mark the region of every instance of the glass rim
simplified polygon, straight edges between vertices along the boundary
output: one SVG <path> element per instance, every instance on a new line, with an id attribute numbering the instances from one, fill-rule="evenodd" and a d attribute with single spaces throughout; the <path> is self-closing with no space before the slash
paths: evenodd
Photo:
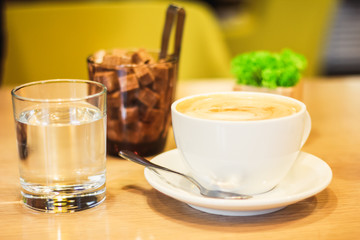
<path id="1" fill-rule="evenodd" d="M 127 63 L 125 64 L 111 65 L 100 63 L 95 62 L 94 59 L 95 52 L 87 57 L 87 62 L 88 64 L 92 64 L 98 66 L 116 68 L 114 69 L 128 68 L 132 68 L 137 66 L 146 65 L 152 67 L 150 66 L 155 66 L 159 64 L 168 63 L 174 63 L 179 60 L 178 59 L 174 54 L 167 54 L 164 62 L 158 62 L 145 64 Z M 105 52 L 109 52 L 115 49 L 131 51 L 135 51 L 141 49 L 139 48 L 114 48 L 112 49 L 104 49 Z M 143 48 L 150 53 L 154 53 L 159 54 L 161 50 L 147 49 Z"/>
<path id="2" fill-rule="evenodd" d="M 50 79 L 48 80 L 43 80 L 26 83 L 18 86 L 11 90 L 11 94 L 13 98 L 24 101 L 33 102 L 47 102 L 51 103 L 62 102 L 72 102 L 90 99 L 95 97 L 100 96 L 107 92 L 107 90 L 106 86 L 101 83 L 94 81 L 90 80 L 74 79 Z M 48 84 L 52 84 L 53 83 L 86 83 L 90 85 L 91 84 L 99 86 L 102 90 L 96 93 L 87 95 L 83 97 L 73 98 L 66 98 L 50 99 L 46 98 L 42 99 L 40 98 L 36 98 L 24 97 L 17 94 L 16 93 L 18 90 L 36 85 Z"/>

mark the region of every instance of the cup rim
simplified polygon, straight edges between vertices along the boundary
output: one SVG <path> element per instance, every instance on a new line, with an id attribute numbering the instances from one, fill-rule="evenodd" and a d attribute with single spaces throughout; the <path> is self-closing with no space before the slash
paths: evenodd
<path id="1" fill-rule="evenodd" d="M 55 102 L 63 102 L 65 101 L 72 102 L 85 100 L 100 96 L 106 93 L 108 91 L 107 90 L 106 86 L 101 83 L 90 80 L 74 79 L 51 79 L 49 80 L 43 80 L 26 83 L 18 86 L 13 89 L 12 88 L 11 94 L 13 98 L 24 101 L 33 102 L 50 102 L 48 103 Z M 84 83 L 93 84 L 98 86 L 102 89 L 99 92 L 82 97 L 75 98 L 57 99 L 46 99 L 25 97 L 21 96 L 16 93 L 18 90 L 36 85 L 47 84 L 51 84 L 54 83 Z"/>
<path id="2" fill-rule="evenodd" d="M 171 106 L 171 111 L 179 115 L 184 118 L 195 121 L 210 122 L 216 123 L 239 124 L 258 124 L 266 122 L 283 121 L 289 119 L 294 118 L 305 113 L 307 109 L 306 105 L 302 102 L 296 99 L 290 97 L 277 94 L 271 93 L 240 91 L 223 91 L 219 92 L 212 92 L 196 94 L 188 96 L 183 97 L 173 102 Z M 273 97 L 283 99 L 285 99 L 289 101 L 294 102 L 300 106 L 300 110 L 293 114 L 286 116 L 277 118 L 265 119 L 250 121 L 240 121 L 226 120 L 208 119 L 193 117 L 180 112 L 175 107 L 181 102 L 193 98 L 201 96 L 217 95 L 219 94 L 245 95 L 259 95 Z"/>

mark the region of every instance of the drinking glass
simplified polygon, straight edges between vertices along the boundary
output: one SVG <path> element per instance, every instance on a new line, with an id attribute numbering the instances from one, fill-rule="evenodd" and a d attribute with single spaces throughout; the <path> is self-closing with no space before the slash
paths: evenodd
<path id="1" fill-rule="evenodd" d="M 17 87 L 12 90 L 13 112 L 16 126 L 20 177 L 22 198 L 25 205 L 33 209 L 48 212 L 73 212 L 93 207 L 105 200 L 106 148 L 106 87 L 100 83 L 84 80 L 67 80 L 57 79 L 28 83 Z"/>

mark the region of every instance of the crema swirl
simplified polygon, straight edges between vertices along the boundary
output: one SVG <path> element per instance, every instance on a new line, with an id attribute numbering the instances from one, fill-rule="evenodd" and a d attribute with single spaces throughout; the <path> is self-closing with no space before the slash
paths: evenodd
<path id="1" fill-rule="evenodd" d="M 186 115 L 198 118 L 214 120 L 237 121 L 249 121 L 270 119 L 279 118 L 291 115 L 299 111 L 301 107 L 297 104 L 286 100 L 269 96 L 244 95 L 228 94 L 211 94 L 209 95 L 204 95 L 190 98 L 178 103 L 176 110 Z"/>

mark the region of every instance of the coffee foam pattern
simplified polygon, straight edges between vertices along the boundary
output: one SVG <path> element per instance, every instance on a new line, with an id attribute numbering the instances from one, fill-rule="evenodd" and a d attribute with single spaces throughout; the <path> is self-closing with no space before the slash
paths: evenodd
<path id="1" fill-rule="evenodd" d="M 215 95 L 199 96 L 181 101 L 176 107 L 177 111 L 192 117 L 204 119 L 214 120 L 237 121 L 248 121 L 261 120 L 285 117 L 294 114 L 300 110 L 300 106 L 289 101 L 279 99 L 272 97 L 244 96 L 239 96 L 231 94 L 217 94 Z"/>

